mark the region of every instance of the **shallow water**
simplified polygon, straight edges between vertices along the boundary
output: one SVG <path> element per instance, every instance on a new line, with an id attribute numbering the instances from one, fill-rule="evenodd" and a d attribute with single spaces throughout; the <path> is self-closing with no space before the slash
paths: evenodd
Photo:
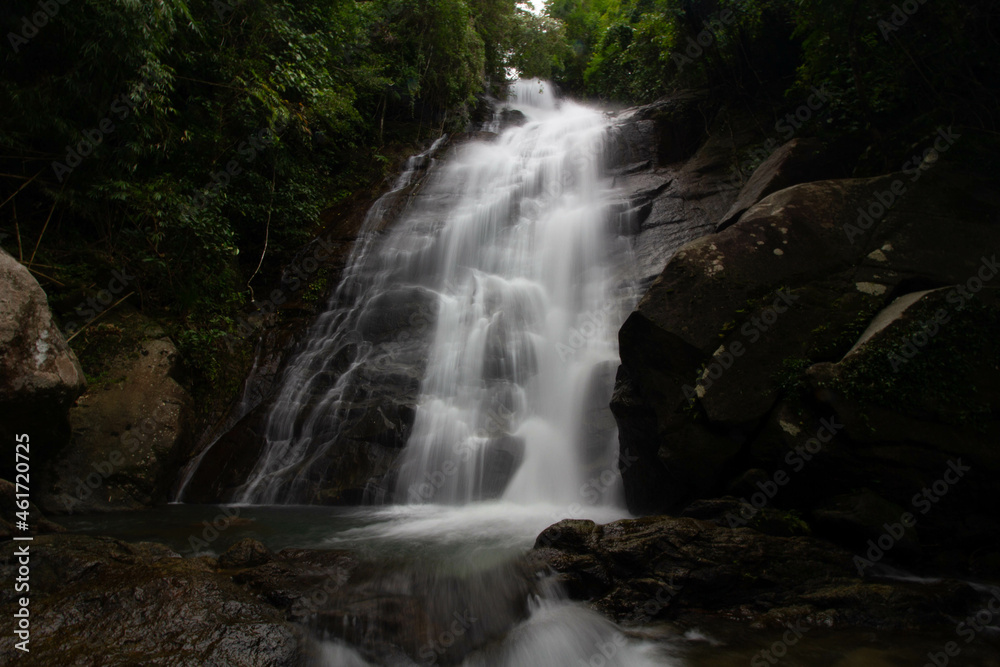
<path id="1" fill-rule="evenodd" d="M 343 508 L 310 506 L 242 507 L 172 505 L 141 512 L 63 517 L 60 522 L 73 532 L 112 536 L 130 541 L 164 542 L 183 555 L 217 555 L 245 536 L 263 541 L 270 549 L 297 548 L 349 550 L 365 561 L 384 569 L 387 580 L 400 573 L 426 572 L 474 587 L 527 551 L 540 531 L 563 517 L 560 506 L 527 507 L 500 502 L 454 507 L 433 505 Z M 921 667 L 930 663 L 928 653 L 940 654 L 949 640 L 961 643 L 962 654 L 949 659 L 949 665 L 1000 667 L 1000 629 L 985 632 L 967 645 L 949 628 L 917 635 L 849 630 L 811 629 L 791 644 L 784 643 L 781 631 L 757 629 L 746 624 L 705 617 L 685 624 L 659 623 L 641 627 L 620 627 L 578 603 L 567 601 L 557 589 L 544 590 L 530 600 L 530 617 L 512 624 L 501 640 L 465 656 L 465 667 L 511 667 L 525 665 L 580 667 L 644 667 L 648 665 L 700 667 L 760 667 L 777 664 L 796 667 Z M 334 637 L 322 642 L 316 665 L 398 665 L 433 664 L 415 655 L 416 662 L 401 656 L 394 662 L 365 662 L 363 645 L 353 647 Z M 191 537 L 202 539 L 206 525 L 230 515 L 237 519 L 202 551 L 191 550 Z M 623 512 L 590 508 L 589 516 L 603 522 L 624 517 Z M 424 651 L 434 652 L 433 641 Z"/>

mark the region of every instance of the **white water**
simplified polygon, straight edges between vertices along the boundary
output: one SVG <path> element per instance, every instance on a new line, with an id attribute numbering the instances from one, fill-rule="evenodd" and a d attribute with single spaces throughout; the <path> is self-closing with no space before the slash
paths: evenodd
<path id="1" fill-rule="evenodd" d="M 628 242 L 619 236 L 612 216 L 618 199 L 603 172 L 610 123 L 600 111 L 555 99 L 546 84 L 532 81 L 515 83 L 512 105 L 527 117 L 523 126 L 507 128 L 492 140 L 467 142 L 433 167 L 419 197 L 388 230 L 382 230 L 385 215 L 412 178 L 412 170 L 372 210 L 332 304 L 308 334 L 308 346 L 291 364 L 269 418 L 264 454 L 235 500 L 251 504 L 292 503 L 306 495 L 329 448 L 340 446 L 342 420 L 358 397 L 372 390 L 371 369 L 404 373 L 426 359 L 412 433 L 398 460 L 388 499 L 397 503 L 377 510 L 373 523 L 333 534 L 324 545 L 370 555 L 410 553 L 418 562 L 467 572 L 470 587 L 491 580 L 488 571 L 522 555 L 545 528 L 565 518 L 589 518 L 603 523 L 623 518 L 617 435 L 609 405 L 618 363 L 617 332 L 636 299 Z M 530 612 L 499 641 L 463 656 L 466 667 L 593 664 L 630 666 L 677 664 L 663 647 L 625 638 L 620 628 L 598 614 L 565 599 L 555 585 L 531 599 Z M 412 341 L 388 343 L 370 334 L 388 308 L 399 308 L 400 297 L 429 304 L 417 310 L 429 322 L 422 360 L 414 359 Z M 367 665 L 357 640 L 332 637 L 322 647 L 319 665 Z M 491 588 L 488 596 L 502 607 L 503 591 Z M 387 591 L 401 586 L 390 576 Z M 358 621 L 344 617 L 345 628 Z"/>
<path id="2" fill-rule="evenodd" d="M 567 102 L 559 106 L 545 85 L 530 81 L 516 86 L 514 105 L 529 117 L 525 126 L 506 130 L 495 142 L 470 144 L 448 163 L 440 180 L 458 195 L 439 232 L 420 259 L 435 268 L 440 307 L 413 432 L 403 456 L 395 496 L 413 502 L 464 503 L 499 496 L 518 503 L 578 503 L 588 479 L 604 479 L 587 490 L 598 505 L 617 501 L 617 438 L 612 429 L 587 442 L 586 425 L 600 418 L 592 404 L 610 399 L 609 364 L 617 364 L 616 334 L 630 293 L 622 278 L 628 245 L 615 237 L 608 219 L 613 196 L 601 174 L 608 125 L 600 112 Z M 588 402 L 588 392 L 608 395 Z"/>
<path id="3" fill-rule="evenodd" d="M 386 212 L 437 147 L 412 163 L 394 190 L 372 208 L 331 306 L 308 332 L 308 347 L 291 363 L 269 417 L 264 454 L 234 500 L 252 504 L 300 502 L 317 483 L 317 472 L 330 448 L 340 446 L 340 424 L 372 368 L 414 367 L 402 348 L 366 339 L 366 328 L 382 314 L 383 303 L 409 298 L 430 300 L 424 312 L 431 340 L 412 433 L 400 460 L 392 499 L 397 502 L 461 504 L 499 498 L 520 503 L 618 505 L 617 437 L 608 406 L 618 360 L 616 334 L 635 297 L 634 283 L 628 279 L 629 247 L 610 222 L 615 195 L 601 172 L 609 126 L 602 112 L 568 102 L 558 103 L 545 83 L 531 81 L 515 83 L 512 105 L 528 118 L 523 126 L 506 129 L 494 140 L 465 143 L 433 170 L 417 202 L 384 234 Z"/>

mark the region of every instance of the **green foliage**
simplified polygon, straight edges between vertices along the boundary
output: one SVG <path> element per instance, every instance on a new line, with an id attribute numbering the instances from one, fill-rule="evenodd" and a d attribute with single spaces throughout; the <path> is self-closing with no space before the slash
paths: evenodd
<path id="1" fill-rule="evenodd" d="M 4 247 L 17 253 L 17 238 L 30 249 L 40 240 L 36 262 L 58 267 L 59 277 L 45 285 L 55 301 L 119 269 L 133 275 L 142 305 L 177 321 L 176 339 L 194 371 L 211 380 L 219 377 L 224 339 L 251 295 L 246 283 L 263 259 L 260 276 L 273 275 L 312 236 L 323 209 L 355 192 L 377 186 L 391 167 L 384 141 L 410 143 L 447 123 L 460 125 L 477 94 L 506 80 L 508 67 L 531 67 L 533 73 L 547 72 L 559 26 L 531 16 L 513 0 L 159 0 L 72 0 L 16 50 L 5 45 L 1 58 L 0 97 L 5 100 L 0 130 L 0 202 L 30 183 L 0 210 Z M 36 1 L 14 0 L 0 10 L 4 33 L 21 31 L 22 18 L 39 10 Z"/>
<path id="2" fill-rule="evenodd" d="M 846 3 L 823 0 L 548 0 L 546 14 L 562 22 L 568 49 L 554 75 L 556 82 L 574 93 L 629 102 L 646 102 L 683 87 L 715 88 L 732 93 L 783 90 L 789 100 L 798 100 L 815 85 L 839 91 L 826 111 L 840 135 L 870 132 L 880 138 L 888 136 L 901 146 L 936 123 L 958 124 L 996 131 L 1000 118 L 995 99 L 1000 75 L 993 65 L 1000 56 L 1000 45 L 989 28 L 1000 18 L 1000 7 L 989 0 L 963 0 L 947 3 L 919 3 L 912 14 L 904 13 L 898 0 L 852 0 Z M 890 160 L 872 170 L 899 168 Z"/>
<path id="3" fill-rule="evenodd" d="M 923 323 L 933 320 L 940 304 L 918 304 L 907 311 L 908 320 L 905 324 L 895 325 L 878 334 L 863 348 L 844 361 L 844 370 L 835 387 L 862 405 L 874 405 L 904 411 L 917 417 L 929 414 L 946 423 L 975 425 L 994 410 L 991 397 L 977 387 L 977 379 L 989 377 L 1000 364 L 1000 354 L 991 342 L 1000 334 L 1000 315 L 997 310 L 972 299 L 962 310 L 949 310 L 950 319 L 935 336 L 924 335 Z M 915 339 L 925 342 L 911 358 L 901 350 L 904 345 Z"/>

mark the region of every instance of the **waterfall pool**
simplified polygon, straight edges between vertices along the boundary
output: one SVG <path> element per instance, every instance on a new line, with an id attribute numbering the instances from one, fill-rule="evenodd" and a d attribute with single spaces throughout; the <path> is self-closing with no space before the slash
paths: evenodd
<path id="1" fill-rule="evenodd" d="M 128 541 L 163 542 L 183 556 L 217 555 L 244 538 L 258 539 L 272 550 L 306 549 L 346 551 L 377 573 L 381 593 L 414 594 L 412 582 L 430 575 L 432 583 L 418 604 L 442 609 L 443 615 L 479 624 L 490 617 L 496 639 L 459 656 L 441 653 L 433 640 L 412 656 L 373 657 L 368 647 L 305 622 L 317 642 L 315 665 L 333 667 L 456 664 L 466 667 L 588 667 L 640 667 L 656 665 L 680 667 L 760 667 L 777 664 L 796 667 L 921 667 L 955 636 L 953 628 L 941 628 L 940 632 L 913 634 L 815 628 L 796 635 L 716 617 L 624 627 L 616 625 L 583 604 L 566 600 L 556 586 L 539 588 L 527 595 L 528 614 L 522 618 L 506 617 L 498 600 L 519 595 L 518 580 L 524 573 L 509 565 L 529 550 L 539 532 L 566 515 L 566 508 L 553 505 L 525 506 L 502 502 L 486 502 L 463 506 L 418 505 L 369 507 L 169 505 L 146 511 L 60 517 L 60 522 L 73 533 L 116 537 Z M 948 665 L 1000 667 L 997 632 L 990 631 L 967 646 Z M 622 511 L 590 508 L 588 518 L 609 522 L 623 516 Z M 214 523 L 223 530 L 205 530 Z"/>

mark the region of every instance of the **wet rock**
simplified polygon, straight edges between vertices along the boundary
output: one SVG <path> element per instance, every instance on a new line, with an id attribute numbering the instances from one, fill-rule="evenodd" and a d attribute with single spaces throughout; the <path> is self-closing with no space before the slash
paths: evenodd
<path id="1" fill-rule="evenodd" d="M 616 445 L 617 427 L 609 406 L 612 394 L 618 364 L 614 362 L 607 362 L 594 367 L 583 389 L 582 397 L 583 419 L 577 439 L 582 445 L 582 455 L 585 467 L 589 474 L 600 475 L 606 471 L 614 469 L 614 461 L 618 458 Z"/>
<path id="2" fill-rule="evenodd" d="M 302 664 L 304 641 L 299 631 L 276 610 L 217 573 L 203 559 L 183 559 L 164 546 L 153 544 L 128 544 L 114 539 L 73 536 L 42 536 L 32 544 L 31 653 L 24 654 L 14 648 L 16 638 L 8 632 L 0 640 L 0 654 L 6 662 L 28 665 L 92 665 L 97 657 L 102 664 L 123 666 L 141 664 L 200 665 L 210 664 L 292 666 Z M 0 569 L 5 579 L 13 580 L 17 561 L 13 542 L 0 546 Z M 0 609 L 9 618 L 17 607 L 12 586 L 0 594 Z"/>
<path id="3" fill-rule="evenodd" d="M 285 611 L 289 618 L 309 621 L 317 630 L 351 645 L 376 664 L 396 664 L 403 661 L 430 661 L 446 665 L 458 664 L 469 651 L 488 645 L 504 636 L 512 625 L 525 618 L 528 612 L 527 600 L 537 589 L 539 562 L 522 558 L 465 574 L 430 569 L 409 563 L 386 569 L 384 562 L 377 566 L 360 560 L 346 552 L 287 549 L 278 553 L 272 562 L 238 573 L 233 579 Z"/>
<path id="4" fill-rule="evenodd" d="M 484 499 L 495 499 L 501 497 L 504 491 L 523 461 L 525 448 L 525 442 L 523 438 L 511 436 L 504 436 L 493 440 L 484 446 L 481 493 Z"/>
<path id="5" fill-rule="evenodd" d="M 500 120 L 502 129 L 509 127 L 522 126 L 527 123 L 527 118 L 522 111 L 514 109 L 503 109 L 500 113 Z"/>
<path id="6" fill-rule="evenodd" d="M 263 543 L 251 538 L 245 538 L 232 546 L 218 558 L 219 567 L 230 569 L 251 567 L 263 564 L 273 559 L 273 554 Z"/>
<path id="7" fill-rule="evenodd" d="M 423 329 L 431 327 L 436 318 L 437 296 L 429 290 L 418 287 L 406 287 L 380 294 L 364 306 L 364 310 L 359 320 L 358 329 L 364 340 L 374 343 L 384 343 L 388 341 L 396 341 L 401 332 L 416 327 Z"/>
<path id="8" fill-rule="evenodd" d="M 358 566 L 357 559 L 345 551 L 322 551 L 295 549 L 285 549 L 261 562 L 234 575 L 233 580 L 260 595 L 270 604 L 284 611 L 291 620 L 304 621 L 340 593 Z"/>
<path id="9" fill-rule="evenodd" d="M 852 554 L 824 541 L 808 537 L 778 537 L 747 528 L 732 529 L 693 519 L 658 516 L 617 522 L 603 526 L 583 521 L 565 521 L 550 527 L 537 538 L 534 555 L 547 561 L 576 599 L 588 600 L 592 607 L 622 622 L 646 624 L 655 619 L 704 618 L 704 614 L 776 626 L 792 620 L 829 627 L 861 626 L 876 629 L 907 629 L 948 626 L 952 618 L 972 613 L 985 598 L 971 586 L 953 581 L 924 584 L 909 582 L 876 582 L 859 578 Z"/>

